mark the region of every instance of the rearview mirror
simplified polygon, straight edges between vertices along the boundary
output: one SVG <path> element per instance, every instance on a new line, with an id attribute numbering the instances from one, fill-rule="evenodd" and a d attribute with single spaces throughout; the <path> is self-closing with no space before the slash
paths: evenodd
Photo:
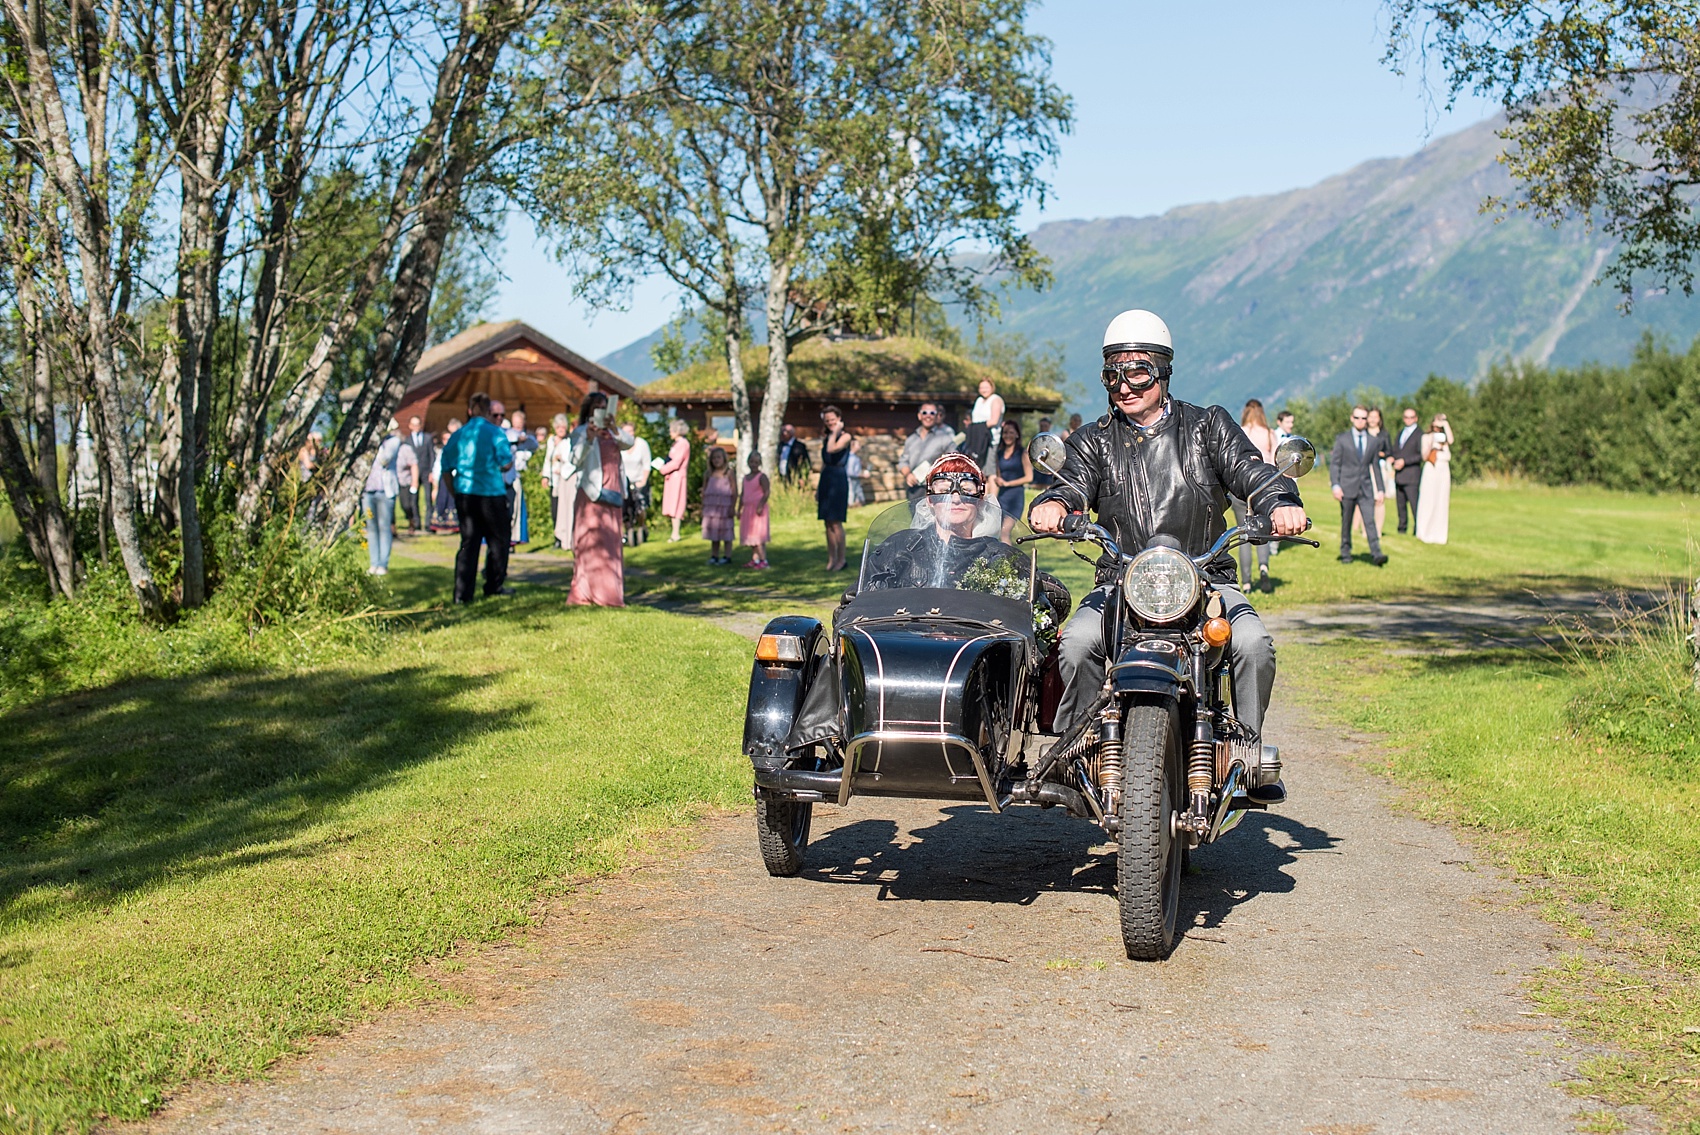
<path id="1" fill-rule="evenodd" d="M 1305 438 L 1298 436 L 1291 436 L 1280 442 L 1276 449 L 1274 464 L 1281 473 L 1296 479 L 1305 476 L 1314 468 L 1316 457 L 1315 447 Z"/>
<path id="2" fill-rule="evenodd" d="M 1066 460 L 1066 448 L 1062 439 L 1058 434 L 1046 432 L 1036 435 L 1029 446 L 1029 455 L 1033 464 L 1045 472 L 1054 475 L 1060 472 Z"/>

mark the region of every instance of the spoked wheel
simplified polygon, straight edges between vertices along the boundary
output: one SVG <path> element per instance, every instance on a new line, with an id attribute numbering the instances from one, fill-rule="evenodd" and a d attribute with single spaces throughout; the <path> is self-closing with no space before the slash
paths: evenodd
<path id="1" fill-rule="evenodd" d="M 1124 945 L 1130 960 L 1160 960 L 1170 955 L 1176 940 L 1181 877 L 1185 874 L 1186 840 L 1175 835 L 1173 820 L 1186 791 L 1172 709 L 1161 705 L 1134 705 L 1127 710 L 1123 725 L 1123 788 L 1120 805 L 1121 835 L 1118 857 L 1118 895 Z"/>
<path id="2" fill-rule="evenodd" d="M 812 803 L 763 798 L 757 800 L 756 813 L 758 840 L 765 867 L 770 875 L 778 877 L 795 876 L 802 867 L 812 816 Z"/>

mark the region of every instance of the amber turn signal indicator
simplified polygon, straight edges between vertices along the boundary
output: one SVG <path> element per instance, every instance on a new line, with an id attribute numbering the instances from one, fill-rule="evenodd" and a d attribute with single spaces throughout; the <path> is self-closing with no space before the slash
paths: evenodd
<path id="1" fill-rule="evenodd" d="M 797 636 L 782 634 L 762 634 L 758 640 L 756 655 L 757 661 L 768 662 L 803 662 L 802 640 Z"/>
<path id="2" fill-rule="evenodd" d="M 1221 647 L 1228 643 L 1231 636 L 1231 630 L 1229 620 L 1221 617 L 1214 617 L 1205 621 L 1200 631 L 1201 637 L 1206 644 L 1213 648 Z"/>

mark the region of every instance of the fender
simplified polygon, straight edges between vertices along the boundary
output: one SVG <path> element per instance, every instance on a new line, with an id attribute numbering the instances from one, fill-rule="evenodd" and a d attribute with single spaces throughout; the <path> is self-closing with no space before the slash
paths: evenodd
<path id="1" fill-rule="evenodd" d="M 1192 684 L 1191 669 L 1187 657 L 1171 645 L 1168 654 L 1140 650 L 1136 642 L 1131 648 L 1124 650 L 1107 674 L 1117 695 L 1134 694 L 1151 696 L 1179 704 L 1182 699 L 1184 688 Z"/>
<path id="2" fill-rule="evenodd" d="M 802 640 L 804 661 L 800 663 L 766 663 L 756 660 L 752 665 L 743 742 L 743 750 L 757 768 L 776 768 L 783 764 L 786 756 L 783 743 L 790 731 L 811 679 L 822 670 L 817 652 L 822 637 L 822 625 L 819 620 L 805 616 L 790 615 L 773 618 L 764 629 L 763 634 L 794 635 Z"/>

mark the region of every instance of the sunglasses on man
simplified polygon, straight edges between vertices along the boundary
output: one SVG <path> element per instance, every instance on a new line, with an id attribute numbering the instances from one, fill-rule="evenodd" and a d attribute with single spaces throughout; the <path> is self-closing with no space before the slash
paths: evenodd
<path id="1" fill-rule="evenodd" d="M 1143 393 L 1155 383 L 1170 378 L 1173 370 L 1169 366 L 1145 360 L 1135 360 L 1130 362 L 1105 364 L 1101 373 L 1101 381 L 1106 390 L 1114 396 L 1123 385 L 1133 394 Z"/>
<path id="2" fill-rule="evenodd" d="M 929 495 L 940 496 L 955 494 L 965 497 L 979 498 L 984 495 L 984 484 L 970 473 L 940 473 L 929 478 L 928 485 Z"/>

